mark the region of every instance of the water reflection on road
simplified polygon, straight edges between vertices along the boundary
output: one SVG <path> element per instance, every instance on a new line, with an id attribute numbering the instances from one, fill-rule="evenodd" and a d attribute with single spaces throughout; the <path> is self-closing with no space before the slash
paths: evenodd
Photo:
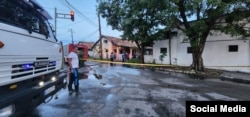
<path id="1" fill-rule="evenodd" d="M 40 105 L 35 111 L 29 114 L 28 117 L 167 117 L 181 117 L 185 116 L 185 100 L 246 100 L 250 98 L 248 91 L 250 90 L 250 86 L 224 82 L 217 79 L 200 80 L 189 78 L 190 76 L 181 74 L 156 72 L 146 69 L 140 69 L 130 68 L 119 65 L 110 66 L 109 64 L 98 64 L 91 67 L 78 70 L 87 74 L 87 79 L 80 79 L 80 94 L 75 94 L 69 95 L 66 88 L 58 93 L 58 99 L 54 99 L 49 103 Z M 94 74 L 102 75 L 101 79 L 96 78 Z M 97 64 L 95 63 L 86 63 L 89 64 Z"/>

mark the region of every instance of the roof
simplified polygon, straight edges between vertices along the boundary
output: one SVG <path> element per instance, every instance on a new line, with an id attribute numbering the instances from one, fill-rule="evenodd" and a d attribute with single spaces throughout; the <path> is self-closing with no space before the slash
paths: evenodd
<path id="1" fill-rule="evenodd" d="M 110 41 L 111 42 L 115 45 L 125 47 L 137 47 L 136 43 L 131 41 L 126 40 L 122 40 L 122 39 L 116 37 L 108 36 L 103 35 L 102 38 L 104 38 Z"/>
<path id="2" fill-rule="evenodd" d="M 79 44 L 81 44 L 82 46 L 82 44 L 87 46 L 89 50 L 90 49 L 91 49 L 95 43 L 96 42 L 81 42 L 80 40 Z"/>

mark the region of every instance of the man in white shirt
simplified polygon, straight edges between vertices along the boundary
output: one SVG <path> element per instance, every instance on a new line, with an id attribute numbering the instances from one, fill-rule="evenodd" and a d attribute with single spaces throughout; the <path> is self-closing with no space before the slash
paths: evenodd
<path id="1" fill-rule="evenodd" d="M 74 82 L 74 88 L 75 88 L 74 90 L 77 94 L 79 90 L 79 82 L 78 73 L 79 63 L 79 59 L 77 54 L 78 50 L 78 47 L 76 46 L 72 48 L 74 49 L 69 53 L 68 57 L 68 61 L 70 69 L 70 75 L 68 87 L 69 92 L 71 93 L 73 92 L 72 85 Z"/>

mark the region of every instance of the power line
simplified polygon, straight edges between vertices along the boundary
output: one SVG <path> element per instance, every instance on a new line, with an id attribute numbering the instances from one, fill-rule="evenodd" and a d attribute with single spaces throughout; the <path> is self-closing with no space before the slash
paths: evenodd
<path id="1" fill-rule="evenodd" d="M 86 36 L 84 36 L 86 37 L 84 38 L 89 37 L 93 35 L 99 31 L 98 29 L 96 30 L 95 31 L 91 33 Z"/>
<path id="2" fill-rule="evenodd" d="M 70 10 L 71 10 L 70 6 L 69 6 L 64 2 L 62 0 L 58 0 L 59 2 Z"/>

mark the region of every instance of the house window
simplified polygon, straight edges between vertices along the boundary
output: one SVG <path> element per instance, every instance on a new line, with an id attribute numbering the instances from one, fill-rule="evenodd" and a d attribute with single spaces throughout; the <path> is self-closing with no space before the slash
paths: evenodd
<path id="1" fill-rule="evenodd" d="M 171 32 L 171 36 L 172 36 L 176 37 L 178 33 L 176 32 L 178 31 L 173 31 L 175 32 Z"/>
<path id="2" fill-rule="evenodd" d="M 229 45 L 229 52 L 238 52 L 238 45 Z"/>
<path id="3" fill-rule="evenodd" d="M 107 43 L 109 41 L 105 40 L 104 39 L 104 43 Z"/>
<path id="4" fill-rule="evenodd" d="M 160 53 L 165 53 L 166 55 L 167 51 L 167 48 L 160 48 Z"/>
<path id="5" fill-rule="evenodd" d="M 187 53 L 192 53 L 193 51 L 192 52 L 192 47 L 187 47 Z"/>
<path id="6" fill-rule="evenodd" d="M 145 49 L 144 54 L 145 55 L 153 55 L 153 49 Z"/>

